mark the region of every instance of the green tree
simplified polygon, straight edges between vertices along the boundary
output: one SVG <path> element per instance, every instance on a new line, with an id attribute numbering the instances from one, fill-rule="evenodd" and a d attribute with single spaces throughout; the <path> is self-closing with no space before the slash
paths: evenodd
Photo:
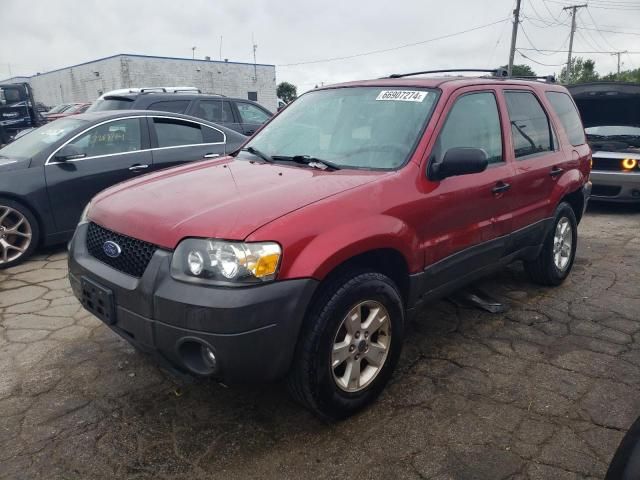
<path id="1" fill-rule="evenodd" d="M 525 77 L 529 76 L 533 77 L 537 76 L 536 72 L 532 70 L 531 66 L 524 64 L 514 64 L 512 70 L 512 76 Z M 507 65 L 500 67 L 506 69 L 507 69 Z"/>
<path id="2" fill-rule="evenodd" d="M 613 81 L 627 82 L 640 83 L 640 68 L 622 71 L 619 73 L 610 73 L 606 75 L 601 78 L 602 80 Z"/>
<path id="3" fill-rule="evenodd" d="M 289 103 L 297 98 L 297 90 L 296 86 L 290 83 L 286 82 L 281 82 L 277 87 L 277 96 L 283 100 L 287 103 Z"/>
<path id="4" fill-rule="evenodd" d="M 596 81 L 599 79 L 599 75 L 595 70 L 595 61 L 591 59 L 584 59 L 581 57 L 576 57 L 571 59 L 571 73 L 569 78 L 567 80 L 566 70 L 566 66 L 562 68 L 560 77 L 563 82 L 569 84 L 583 83 Z"/>

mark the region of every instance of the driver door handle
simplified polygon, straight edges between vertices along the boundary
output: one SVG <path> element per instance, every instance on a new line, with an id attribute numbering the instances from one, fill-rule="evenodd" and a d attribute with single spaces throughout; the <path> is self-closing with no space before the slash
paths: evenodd
<path id="1" fill-rule="evenodd" d="M 216 158 L 220 156 L 220 154 L 212 153 L 208 153 L 204 155 L 203 158 Z"/>
<path id="2" fill-rule="evenodd" d="M 148 167 L 149 169 L 149 165 L 145 164 L 136 164 L 129 167 L 129 171 L 135 172 L 147 169 Z"/>
<path id="3" fill-rule="evenodd" d="M 550 176 L 554 178 L 559 175 L 564 171 L 564 169 L 559 167 L 553 167 L 550 172 Z"/>
<path id="4" fill-rule="evenodd" d="M 491 189 L 494 194 L 498 194 L 510 190 L 511 186 L 509 183 L 507 183 L 500 181 Z"/>

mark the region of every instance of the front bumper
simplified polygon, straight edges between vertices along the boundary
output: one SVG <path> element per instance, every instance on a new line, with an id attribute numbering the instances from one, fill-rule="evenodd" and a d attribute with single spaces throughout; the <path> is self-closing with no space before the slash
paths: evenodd
<path id="1" fill-rule="evenodd" d="M 640 173 L 606 171 L 592 170 L 590 176 L 593 186 L 591 196 L 592 200 L 618 202 L 640 202 Z"/>
<path id="2" fill-rule="evenodd" d="M 211 376 L 228 383 L 262 382 L 274 380 L 284 375 L 290 366 L 304 315 L 318 282 L 312 279 L 300 279 L 281 281 L 250 287 L 226 288 L 194 285 L 176 281 L 170 275 L 171 252 L 159 249 L 155 252 L 141 279 L 129 276 L 101 262 L 89 254 L 86 247 L 87 224 L 78 227 L 69 245 L 69 278 L 74 294 L 81 300 L 83 278 L 112 291 L 114 318 L 107 325 L 141 351 L 150 354 L 162 365 L 180 373 Z M 215 354 L 216 366 L 212 371 L 204 367 L 196 351 L 199 346 L 208 348 Z"/>

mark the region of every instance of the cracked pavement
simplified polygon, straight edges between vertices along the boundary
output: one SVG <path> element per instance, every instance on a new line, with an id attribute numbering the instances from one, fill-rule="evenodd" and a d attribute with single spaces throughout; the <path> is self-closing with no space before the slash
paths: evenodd
<path id="1" fill-rule="evenodd" d="M 143 479 L 341 478 L 520 479 L 524 480 L 602 478 L 619 441 L 640 411 L 640 210 L 621 206 L 592 206 L 579 228 L 579 246 L 573 272 L 563 286 L 553 289 L 532 285 L 517 264 L 481 282 L 479 286 L 510 307 L 504 314 L 491 314 L 443 300 L 429 305 L 409 328 L 398 371 L 379 400 L 366 411 L 344 422 L 326 425 L 289 400 L 282 385 L 227 387 L 213 383 L 181 384 L 166 376 L 149 361 L 84 310 L 72 296 L 66 277 L 66 254 L 60 249 L 43 253 L 23 265 L 0 272 L 0 479 L 79 479 L 120 478 Z"/>

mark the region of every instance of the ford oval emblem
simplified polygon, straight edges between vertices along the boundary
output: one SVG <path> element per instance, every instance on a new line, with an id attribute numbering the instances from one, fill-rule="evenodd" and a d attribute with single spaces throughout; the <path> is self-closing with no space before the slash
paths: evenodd
<path id="1" fill-rule="evenodd" d="M 109 240 L 110 241 L 106 241 L 103 245 L 103 250 L 106 255 L 111 258 L 116 258 L 120 256 L 122 252 L 121 248 L 118 244 L 114 242 Z"/>

